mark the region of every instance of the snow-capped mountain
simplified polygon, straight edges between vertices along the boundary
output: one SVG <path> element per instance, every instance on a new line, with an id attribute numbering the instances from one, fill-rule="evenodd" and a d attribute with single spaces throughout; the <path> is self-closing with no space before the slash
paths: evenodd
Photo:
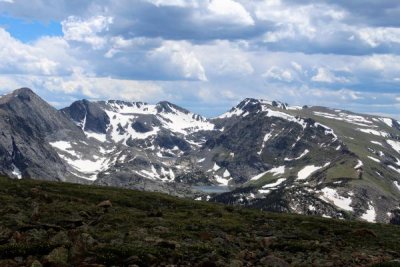
<path id="1" fill-rule="evenodd" d="M 1 157 L 0 172 L 14 178 L 34 178 L 118 186 L 143 190 L 160 191 L 182 196 L 191 196 L 200 199 L 251 206 L 266 210 L 292 212 L 340 218 L 357 218 L 369 221 L 400 223 L 400 124 L 397 120 L 320 107 L 293 107 L 277 101 L 246 99 L 221 116 L 211 119 L 205 118 L 168 102 L 163 102 L 153 105 L 140 102 L 110 101 L 93 102 L 85 100 L 75 102 L 70 106 L 59 111 L 53 108 L 28 89 L 23 88 L 0 98 L 1 124 L 0 147 Z M 219 194 L 194 192 L 192 186 L 229 186 L 231 191 Z"/>

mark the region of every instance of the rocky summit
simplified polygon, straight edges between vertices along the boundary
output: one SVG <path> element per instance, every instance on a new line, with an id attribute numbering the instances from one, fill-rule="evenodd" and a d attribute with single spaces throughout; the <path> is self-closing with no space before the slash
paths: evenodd
<path id="1" fill-rule="evenodd" d="M 400 223 L 400 123 L 393 119 L 373 115 L 357 114 L 347 111 L 314 106 L 297 107 L 276 101 L 246 99 L 226 113 L 216 118 L 208 119 L 168 102 L 160 102 L 153 105 L 141 102 L 80 100 L 61 110 L 57 110 L 45 102 L 30 89 L 22 88 L 0 98 L 0 173 L 15 179 L 26 178 L 112 186 L 149 191 L 155 191 L 201 200 L 246 206 L 263 210 L 304 214 L 343 219 L 355 219 L 371 222 Z"/>

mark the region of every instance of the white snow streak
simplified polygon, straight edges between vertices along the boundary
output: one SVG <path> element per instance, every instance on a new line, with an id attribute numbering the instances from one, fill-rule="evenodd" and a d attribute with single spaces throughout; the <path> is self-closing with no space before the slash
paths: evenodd
<path id="1" fill-rule="evenodd" d="M 398 141 L 390 140 L 386 140 L 386 141 L 396 152 L 400 154 L 400 142 Z"/>
<path id="2" fill-rule="evenodd" d="M 12 169 L 12 174 L 19 179 L 22 179 L 22 175 L 20 170 L 13 164 L 12 163 L 13 171 Z"/>
<path id="3" fill-rule="evenodd" d="M 303 180 L 309 177 L 309 176 L 322 168 L 326 167 L 331 163 L 328 163 L 323 166 L 319 166 L 311 165 L 305 167 L 301 170 L 298 172 L 298 176 L 296 180 Z"/>
<path id="4" fill-rule="evenodd" d="M 357 128 L 357 130 L 365 133 L 374 135 L 378 136 L 387 137 L 389 136 L 389 134 L 383 131 L 380 131 L 372 129 L 367 129 Z"/>
<path id="5" fill-rule="evenodd" d="M 388 118 L 380 118 L 380 120 L 390 127 L 393 127 L 393 123 L 392 119 Z"/>
<path id="6" fill-rule="evenodd" d="M 380 160 L 375 158 L 371 156 L 368 156 L 368 158 L 378 163 L 380 163 Z"/>
<path id="7" fill-rule="evenodd" d="M 344 210 L 351 211 L 353 211 L 353 209 L 350 205 L 352 201 L 351 197 L 344 197 L 339 195 L 335 189 L 326 187 L 327 188 L 324 188 L 320 191 L 324 194 L 320 196 L 321 199 L 332 203 L 336 206 Z"/>
<path id="8" fill-rule="evenodd" d="M 357 170 L 358 169 L 362 167 L 363 166 L 363 162 L 360 160 L 358 160 L 358 162 L 356 166 L 353 168 Z"/>
<path id="9" fill-rule="evenodd" d="M 286 179 L 287 178 L 281 178 L 277 180 L 273 183 L 270 183 L 263 186 L 261 187 L 264 188 L 272 188 L 277 186 L 283 183 Z"/>
<path id="10" fill-rule="evenodd" d="M 374 207 L 370 202 L 369 205 L 368 210 L 366 210 L 366 211 L 360 218 L 369 222 L 375 222 L 376 218 L 376 212 Z"/>
<path id="11" fill-rule="evenodd" d="M 286 158 L 283 160 L 288 161 L 298 160 L 302 158 L 310 152 L 307 148 L 301 155 L 296 158 L 290 159 L 291 158 Z"/>

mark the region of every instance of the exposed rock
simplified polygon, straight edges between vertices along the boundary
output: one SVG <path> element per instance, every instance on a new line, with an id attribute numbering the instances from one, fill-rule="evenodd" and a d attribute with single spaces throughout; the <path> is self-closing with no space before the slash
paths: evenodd
<path id="1" fill-rule="evenodd" d="M 48 262 L 51 263 L 58 264 L 62 266 L 64 265 L 68 265 L 68 251 L 66 248 L 62 247 L 57 247 L 59 248 L 54 249 L 49 255 L 45 257 Z"/>
<path id="2" fill-rule="evenodd" d="M 363 238 L 364 237 L 377 237 L 376 233 L 373 231 L 369 229 L 357 229 L 353 231 L 353 235 L 359 237 Z"/>
<path id="3" fill-rule="evenodd" d="M 112 204 L 110 200 L 106 200 L 101 202 L 96 206 L 104 208 L 108 208 L 112 207 Z"/>
<path id="4" fill-rule="evenodd" d="M 284 260 L 275 256 L 271 255 L 261 259 L 260 262 L 263 265 L 261 266 L 270 267 L 288 267 L 291 265 Z"/>
<path id="5" fill-rule="evenodd" d="M 38 260 L 34 260 L 30 266 L 31 267 L 42 267 L 43 266 Z"/>

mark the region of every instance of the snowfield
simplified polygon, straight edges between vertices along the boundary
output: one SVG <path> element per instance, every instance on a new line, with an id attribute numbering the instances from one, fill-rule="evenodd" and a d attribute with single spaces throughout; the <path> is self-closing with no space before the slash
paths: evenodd
<path id="1" fill-rule="evenodd" d="M 285 172 L 285 166 L 281 166 L 273 168 L 270 170 L 266 172 L 268 173 L 272 173 L 274 177 L 275 176 L 280 174 L 284 174 Z"/>
<path id="2" fill-rule="evenodd" d="M 324 112 L 314 112 L 315 115 L 326 118 L 336 120 L 342 121 L 356 125 L 361 126 L 370 126 L 374 123 L 372 121 L 362 116 L 357 115 L 353 115 L 341 112 L 338 109 L 336 114 Z"/>
<path id="3" fill-rule="evenodd" d="M 370 202 L 368 205 L 368 210 L 366 210 L 366 211 L 360 218 L 369 222 L 375 222 L 376 220 L 376 212 L 374 207 Z"/>
<path id="4" fill-rule="evenodd" d="M 400 142 L 398 141 L 390 140 L 386 140 L 386 141 L 393 149 L 394 150 L 398 153 L 400 154 Z"/>
<path id="5" fill-rule="evenodd" d="M 357 130 L 362 132 L 365 133 L 374 135 L 384 137 L 389 137 L 389 134 L 387 132 L 375 130 L 373 129 L 368 129 L 358 128 Z"/>
<path id="6" fill-rule="evenodd" d="M 319 166 L 311 165 L 305 167 L 301 170 L 298 173 L 297 179 L 295 180 L 302 180 L 307 179 L 310 175 L 323 168 L 328 166 L 331 163 L 328 163 L 323 166 Z"/>
<path id="7" fill-rule="evenodd" d="M 322 200 L 327 201 L 332 203 L 336 206 L 344 210 L 351 211 L 353 211 L 353 209 L 350 205 L 352 201 L 351 197 L 346 197 L 340 196 L 336 190 L 332 188 L 326 187 L 321 190 L 322 194 L 320 197 Z"/>

